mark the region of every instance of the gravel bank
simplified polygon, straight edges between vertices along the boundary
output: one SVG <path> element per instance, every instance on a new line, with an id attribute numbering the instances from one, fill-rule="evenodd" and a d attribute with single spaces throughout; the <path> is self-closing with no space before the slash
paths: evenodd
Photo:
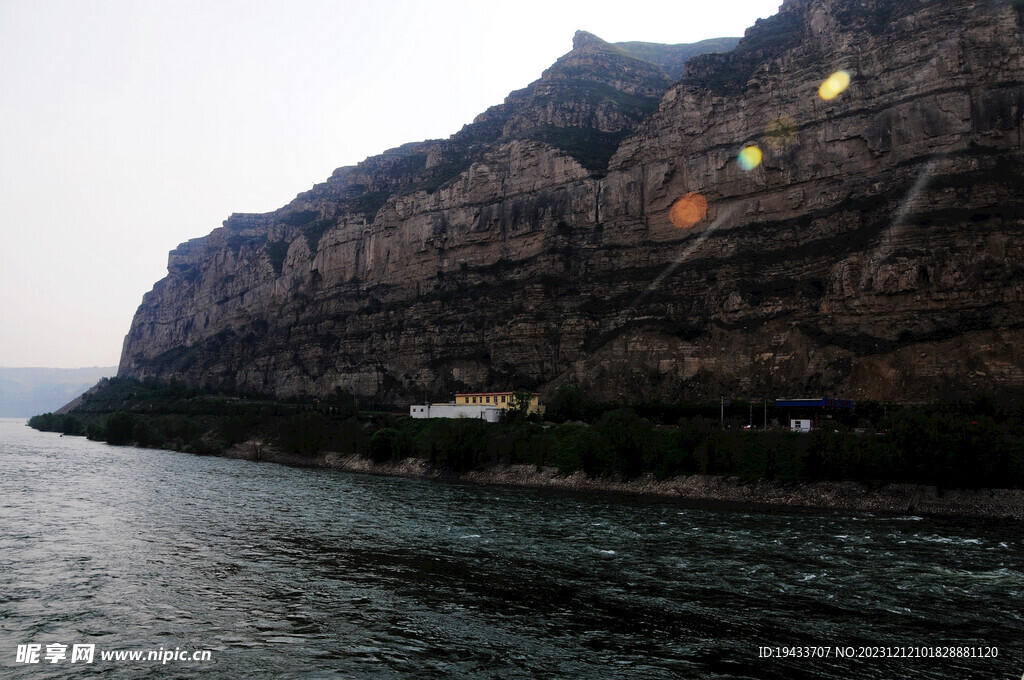
<path id="1" fill-rule="evenodd" d="M 726 504 L 770 508 L 829 510 L 934 516 L 1023 520 L 1024 516 L 1024 490 L 1005 489 L 943 490 L 933 486 L 909 484 L 888 484 L 875 488 L 856 482 L 808 482 L 765 480 L 744 481 L 737 477 L 695 475 L 659 480 L 648 474 L 632 480 L 591 478 L 580 472 L 564 475 L 549 467 L 539 469 L 532 465 L 501 466 L 459 474 L 432 468 L 426 460 L 415 458 L 380 464 L 359 456 L 327 453 L 312 459 L 286 455 L 258 442 L 248 442 L 225 452 L 230 457 L 338 469 L 361 473 L 429 479 L 462 483 L 632 495 L 679 500 L 694 503 Z"/>

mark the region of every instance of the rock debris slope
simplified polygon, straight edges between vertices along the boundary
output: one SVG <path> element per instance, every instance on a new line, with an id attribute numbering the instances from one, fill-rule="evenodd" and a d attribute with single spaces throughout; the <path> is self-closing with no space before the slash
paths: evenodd
<path id="1" fill-rule="evenodd" d="M 597 397 L 627 399 L 835 395 L 856 398 L 915 400 L 983 392 L 1018 392 L 1024 385 L 1024 143 L 1021 136 L 1024 105 L 1024 10 L 1004 0 L 788 0 L 777 15 L 757 23 L 743 39 L 692 45 L 610 44 L 580 31 L 569 51 L 529 87 L 512 93 L 449 139 L 408 144 L 345 168 L 274 213 L 233 215 L 209 235 L 181 245 L 170 254 L 168 274 L 145 296 L 125 340 L 120 375 L 169 378 L 279 396 L 326 396 L 341 390 L 381 402 L 406 403 L 461 391 L 581 383 Z M 821 81 L 840 69 L 851 76 L 847 90 L 829 101 L 817 96 Z M 746 171 L 736 159 L 744 146 L 759 147 L 761 163 Z M 697 209 L 672 213 L 676 201 L 694 193 Z"/>

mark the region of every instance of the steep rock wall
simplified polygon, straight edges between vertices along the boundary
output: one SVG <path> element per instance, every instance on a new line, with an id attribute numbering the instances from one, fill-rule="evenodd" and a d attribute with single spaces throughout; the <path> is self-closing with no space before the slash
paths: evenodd
<path id="1" fill-rule="evenodd" d="M 612 398 L 701 398 L 725 394 L 772 397 L 832 393 L 858 398 L 913 400 L 1024 388 L 1024 212 L 1022 127 L 1024 59 L 1020 12 L 1007 2 L 798 0 L 751 28 L 733 52 L 694 57 L 676 84 L 648 57 L 641 62 L 587 34 L 541 80 L 482 115 L 450 140 L 410 144 L 346 169 L 273 214 L 232 216 L 222 227 L 171 252 L 168 276 L 146 295 L 126 338 L 119 374 L 168 377 L 284 396 L 330 394 L 338 389 L 387 403 L 446 397 L 454 390 L 581 383 L 597 396 Z M 691 228 L 673 226 L 668 214 L 677 198 L 698 191 L 708 202 L 707 216 Z M 820 81 L 841 68 L 852 75 L 848 91 L 828 102 L 817 97 Z M 764 161 L 750 172 L 736 164 L 736 152 L 749 143 L 761 147 Z"/>

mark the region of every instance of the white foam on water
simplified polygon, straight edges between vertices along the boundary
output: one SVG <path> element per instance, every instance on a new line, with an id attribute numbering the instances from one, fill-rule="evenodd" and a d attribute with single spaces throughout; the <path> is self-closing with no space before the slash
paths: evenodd
<path id="1" fill-rule="evenodd" d="M 933 543 L 944 544 L 975 545 L 979 545 L 982 543 L 981 539 L 973 538 L 950 537 L 935 535 L 924 535 L 918 534 L 913 537 L 921 541 Z"/>

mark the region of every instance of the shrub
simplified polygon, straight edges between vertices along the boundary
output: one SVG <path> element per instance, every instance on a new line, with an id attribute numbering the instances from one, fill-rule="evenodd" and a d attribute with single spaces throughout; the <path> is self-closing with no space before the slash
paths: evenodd
<path id="1" fill-rule="evenodd" d="M 126 445 L 133 441 L 133 432 L 135 425 L 135 419 L 132 414 L 122 411 L 112 413 L 107 419 L 106 424 L 106 438 L 107 442 L 113 445 Z"/>
<path id="2" fill-rule="evenodd" d="M 398 457 L 398 450 L 397 441 L 399 437 L 399 432 L 395 428 L 389 427 L 385 427 L 374 433 L 370 438 L 367 445 L 367 455 L 376 462 L 381 463 L 386 462 Z"/>
<path id="3" fill-rule="evenodd" d="M 106 430 L 105 426 L 97 422 L 93 422 L 88 425 L 85 432 L 87 438 L 94 441 L 102 441 L 106 439 Z"/>
<path id="4" fill-rule="evenodd" d="M 318 412 L 308 412 L 294 415 L 286 420 L 282 425 L 281 442 L 283 447 L 287 452 L 302 455 L 313 456 L 322 449 L 328 438 L 328 425 L 326 417 Z"/>

